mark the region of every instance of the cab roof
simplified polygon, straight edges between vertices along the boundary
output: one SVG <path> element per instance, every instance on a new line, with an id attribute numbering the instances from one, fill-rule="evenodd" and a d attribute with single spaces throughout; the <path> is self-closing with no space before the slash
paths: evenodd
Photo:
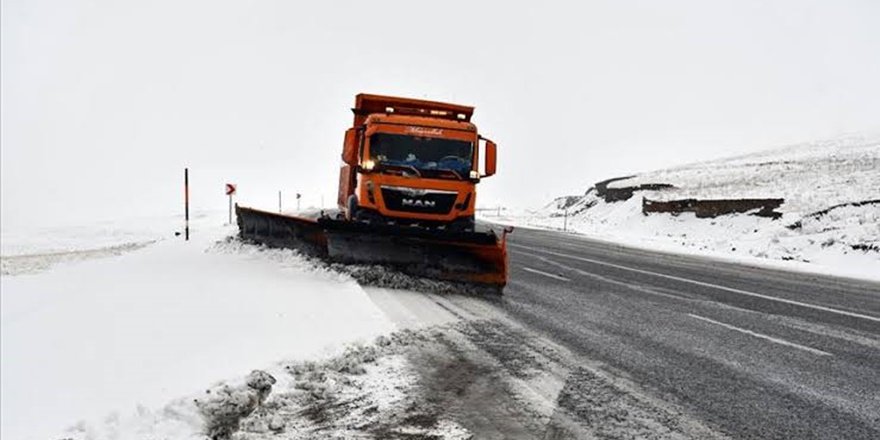
<path id="1" fill-rule="evenodd" d="M 354 125 L 358 126 L 366 122 L 367 117 L 374 114 L 391 114 L 423 117 L 428 119 L 447 120 L 469 122 L 474 111 L 474 107 L 455 104 L 433 101 L 361 93 L 356 96 L 355 106 L 352 110 L 354 114 Z"/>
<path id="2" fill-rule="evenodd" d="M 380 123 L 413 126 L 431 127 L 438 128 L 476 132 L 476 126 L 470 122 L 434 118 L 430 117 L 415 116 L 392 114 L 376 113 L 368 116 L 364 122 L 368 124 L 376 124 Z"/>

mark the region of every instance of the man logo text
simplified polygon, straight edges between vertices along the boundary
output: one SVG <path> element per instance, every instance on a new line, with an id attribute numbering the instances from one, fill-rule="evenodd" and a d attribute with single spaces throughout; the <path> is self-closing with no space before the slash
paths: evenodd
<path id="1" fill-rule="evenodd" d="M 417 199 L 403 198 L 402 203 L 403 206 L 420 207 L 435 207 L 436 202 L 428 200 L 421 200 Z"/>

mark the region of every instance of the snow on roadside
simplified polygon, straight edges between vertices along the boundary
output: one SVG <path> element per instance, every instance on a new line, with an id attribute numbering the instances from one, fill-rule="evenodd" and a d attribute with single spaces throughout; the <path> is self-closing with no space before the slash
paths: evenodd
<path id="1" fill-rule="evenodd" d="M 0 256 L 9 257 L 78 252 L 96 249 L 102 249 L 132 243 L 152 242 L 173 237 L 175 231 L 182 231 L 183 223 L 183 216 L 177 217 L 135 217 L 113 222 L 104 221 L 93 224 L 81 224 L 59 225 L 51 227 L 36 227 L 11 230 L 6 229 L 0 230 Z M 198 223 L 220 213 L 194 213 L 194 223 Z"/>
<path id="2" fill-rule="evenodd" d="M 199 437 L 202 419 L 185 400 L 172 400 L 204 390 L 212 384 L 287 359 L 293 361 L 332 355 L 349 343 L 368 340 L 395 328 L 352 279 L 314 266 L 291 251 L 265 249 L 222 240 L 235 231 L 209 215 L 193 222 L 193 240 L 173 239 L 173 228 L 153 227 L 144 231 L 161 231 L 166 239 L 137 248 L 56 265 L 41 272 L 5 273 L 0 278 L 0 323 L 2 330 L 0 382 L 1 436 L 10 439 L 53 438 L 68 428 L 93 438 Z M 94 250 L 94 243 L 81 237 L 100 236 L 106 224 L 91 232 L 73 231 L 71 240 L 59 235 L 56 245 L 49 236 L 41 236 L 36 243 L 25 243 L 15 249 L 34 252 Z M 131 239 L 157 236 L 137 231 L 101 242 L 111 248 Z"/>
<path id="3" fill-rule="evenodd" d="M 880 280 L 880 203 L 869 203 L 858 206 L 834 206 L 880 199 L 880 140 L 860 137 L 848 137 L 839 139 L 799 145 L 733 158 L 687 165 L 644 174 L 610 183 L 609 188 L 633 187 L 644 184 L 673 184 L 675 189 L 655 191 L 637 191 L 630 200 L 607 203 L 592 190 L 581 196 L 560 198 L 541 210 L 509 212 L 504 217 L 486 216 L 484 220 L 544 228 L 563 229 L 597 238 L 638 247 L 713 256 L 737 261 L 796 270 L 876 280 Z M 786 198 L 781 208 L 782 219 L 776 220 L 744 214 L 723 215 L 716 218 L 698 218 L 692 213 L 643 215 L 642 197 L 654 200 L 667 200 L 687 198 Z M 833 207 L 825 214 L 813 215 Z"/>
<path id="4" fill-rule="evenodd" d="M 210 423 L 217 428 L 218 439 L 253 440 L 288 439 L 412 438 L 446 440 L 497 438 L 650 438 L 667 439 L 722 438 L 668 402 L 660 402 L 643 395 L 636 385 L 604 373 L 600 365 L 587 361 L 507 320 L 473 318 L 380 336 L 371 344 L 352 346 L 342 354 L 328 359 L 287 364 L 269 371 L 275 382 L 268 397 L 251 412 L 259 389 L 223 385 L 201 395 L 196 406 L 210 408 L 209 413 L 221 415 Z M 265 377 L 260 371 L 250 376 Z"/>

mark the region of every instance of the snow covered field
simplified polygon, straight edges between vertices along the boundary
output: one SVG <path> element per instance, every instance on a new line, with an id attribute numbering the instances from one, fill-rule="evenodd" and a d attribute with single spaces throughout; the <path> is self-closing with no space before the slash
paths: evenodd
<path id="1" fill-rule="evenodd" d="M 371 340 L 394 329 L 394 325 L 378 310 L 361 287 L 347 276 L 317 268 L 291 251 L 263 249 L 224 239 L 235 231 L 220 212 L 196 216 L 190 243 L 172 233 L 183 225 L 179 219 L 164 218 L 3 235 L 3 273 L 0 279 L 2 336 L 2 435 L 3 439 L 198 437 L 204 426 L 189 399 L 219 381 L 241 377 L 254 369 L 269 368 L 283 361 L 296 361 L 338 354 L 348 343 Z"/>
<path id="2" fill-rule="evenodd" d="M 880 280 L 880 203 L 867 203 L 860 206 L 838 206 L 853 203 L 880 200 L 880 139 L 854 136 L 827 141 L 795 145 L 750 155 L 693 164 L 643 174 L 610 183 L 609 188 L 635 187 L 644 184 L 672 184 L 672 189 L 636 192 L 630 200 L 606 203 L 592 188 L 581 196 L 559 198 L 542 210 L 509 212 L 499 217 L 487 212 L 486 220 L 546 228 L 562 229 L 631 245 L 680 252 L 706 254 L 766 265 Z M 693 213 L 643 215 L 642 197 L 652 200 L 759 198 L 784 198 L 785 202 L 778 210 L 784 215 L 777 220 L 744 214 L 723 215 L 716 218 L 696 218 Z"/>

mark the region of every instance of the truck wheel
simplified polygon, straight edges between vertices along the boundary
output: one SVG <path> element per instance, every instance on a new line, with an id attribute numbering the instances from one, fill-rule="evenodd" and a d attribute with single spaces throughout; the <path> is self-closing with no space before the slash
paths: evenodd
<path id="1" fill-rule="evenodd" d="M 358 199 L 356 195 L 353 194 L 348 197 L 347 202 L 347 208 L 346 219 L 351 221 L 355 219 L 357 214 L 358 206 Z"/>
<path id="2" fill-rule="evenodd" d="M 361 208 L 358 207 L 354 217 L 356 221 L 374 224 L 380 223 L 382 217 L 377 213 L 369 209 Z"/>

